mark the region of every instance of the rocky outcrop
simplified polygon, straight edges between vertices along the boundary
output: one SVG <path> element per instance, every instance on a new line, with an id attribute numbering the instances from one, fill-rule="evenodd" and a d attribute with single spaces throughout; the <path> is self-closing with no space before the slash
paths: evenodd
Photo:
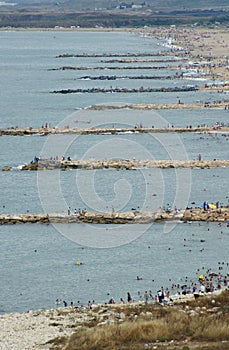
<path id="1" fill-rule="evenodd" d="M 60 223 L 64 224 L 75 223 L 106 224 L 143 224 L 155 222 L 162 222 L 167 221 L 180 220 L 185 222 L 190 221 L 225 222 L 229 219 L 229 206 L 216 209 L 210 209 L 204 210 L 199 208 L 176 211 L 175 210 L 171 211 L 160 210 L 156 212 L 140 212 L 136 211 L 130 212 L 87 212 L 84 214 L 55 214 L 0 214 L 0 225 L 12 224 L 39 223 L 39 224 L 46 223 Z"/>
<path id="2" fill-rule="evenodd" d="M 2 168 L 2 171 L 9 171 L 13 168 L 10 166 L 6 166 Z"/>

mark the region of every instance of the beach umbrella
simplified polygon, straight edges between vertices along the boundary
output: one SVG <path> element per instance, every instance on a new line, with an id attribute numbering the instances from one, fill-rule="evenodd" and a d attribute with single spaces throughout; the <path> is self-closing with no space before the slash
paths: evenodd
<path id="1" fill-rule="evenodd" d="M 202 273 L 199 277 L 199 279 L 204 279 L 205 277 Z"/>
<path id="2" fill-rule="evenodd" d="M 216 209 L 217 208 L 215 204 L 210 203 L 209 205 L 208 203 L 209 208 L 212 209 Z"/>

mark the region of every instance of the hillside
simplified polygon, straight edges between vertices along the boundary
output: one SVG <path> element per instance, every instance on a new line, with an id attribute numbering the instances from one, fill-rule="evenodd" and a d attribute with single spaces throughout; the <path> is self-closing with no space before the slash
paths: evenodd
<path id="1" fill-rule="evenodd" d="M 119 0 L 62 0 L 58 1 L 50 0 L 19 0 L 13 5 L 0 5 L 0 27 L 34 27 L 38 28 L 67 27 L 73 26 L 82 27 L 111 27 L 115 28 L 163 25 L 169 25 L 190 24 L 197 23 L 201 25 L 206 24 L 215 24 L 216 21 L 227 25 L 229 22 L 229 4 L 228 0 L 221 0 L 221 2 L 214 0 L 209 0 L 206 7 L 206 0 L 167 0 L 163 2 L 163 8 L 161 0 L 127 0 L 123 1 Z"/>

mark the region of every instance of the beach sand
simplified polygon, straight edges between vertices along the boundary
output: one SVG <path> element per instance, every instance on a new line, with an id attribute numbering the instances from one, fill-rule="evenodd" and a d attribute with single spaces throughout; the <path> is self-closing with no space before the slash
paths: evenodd
<path id="1" fill-rule="evenodd" d="M 172 26 L 170 27 L 158 27 L 154 29 L 144 29 L 146 32 L 155 37 L 168 40 L 171 44 L 179 48 L 183 48 L 183 51 L 177 50 L 179 51 L 173 50 L 172 54 L 179 56 L 185 55 L 189 60 L 196 61 L 206 61 L 211 62 L 211 67 L 203 68 L 206 72 L 211 74 L 212 77 L 216 77 L 223 81 L 229 81 L 229 65 L 228 61 L 229 55 L 229 29 L 225 27 L 210 28 L 206 27 L 197 27 L 193 26 L 177 27 Z"/>

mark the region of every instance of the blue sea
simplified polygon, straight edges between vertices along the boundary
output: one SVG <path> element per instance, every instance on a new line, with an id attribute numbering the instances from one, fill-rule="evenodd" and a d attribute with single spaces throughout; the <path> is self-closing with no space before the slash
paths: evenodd
<path id="1" fill-rule="evenodd" d="M 56 225 L 21 225 L 0 227 L 0 313 L 23 312 L 34 309 L 55 307 L 55 299 L 59 299 L 84 305 L 90 300 L 101 303 L 113 298 L 117 301 L 129 292 L 135 300 L 146 290 L 151 290 L 154 295 L 161 286 L 168 287 L 171 292 L 171 284 L 196 282 L 199 274 L 211 268 L 215 272 L 228 273 L 229 228 L 223 223 L 154 223 L 150 225 L 88 225 L 82 224 Z M 174 79 L 170 80 L 121 79 L 117 77 L 147 75 L 165 76 L 177 74 L 173 64 L 164 62 L 154 63 L 109 63 L 107 57 L 57 57 L 63 54 L 121 54 L 125 59 L 128 54 L 151 53 L 158 59 L 157 52 L 165 50 L 164 41 L 127 32 L 26 31 L 0 31 L 0 95 L 1 101 L 0 128 L 17 127 L 39 127 L 47 123 L 52 126 L 89 127 L 124 126 L 162 126 L 213 125 L 216 121 L 228 124 L 228 112 L 222 109 L 210 109 L 143 111 L 130 109 L 94 111 L 87 108 L 93 105 L 105 105 L 145 103 L 176 103 L 181 99 L 184 103 L 209 102 L 228 99 L 228 95 L 216 91 L 151 93 L 114 93 L 52 94 L 53 90 L 101 87 L 168 87 L 194 85 L 203 85 L 211 80 Z M 228 159 L 228 134 L 204 134 L 200 133 L 168 134 L 136 134 L 125 133 L 118 135 L 100 135 L 10 136 L 0 136 L 0 167 L 12 166 L 11 172 L 0 172 L 0 213 L 66 213 L 69 206 L 72 211 L 85 208 L 89 211 L 151 211 L 161 208 L 180 208 L 200 206 L 204 201 L 228 205 L 229 198 L 228 187 L 229 172 L 227 168 L 199 169 L 176 169 L 90 170 L 24 172 L 20 170 L 21 165 L 32 161 L 35 156 L 48 157 L 69 156 L 73 159 L 197 159 L 200 153 L 203 159 Z M 117 75 L 116 81 L 82 79 L 83 76 L 97 76 L 101 75 Z M 87 70 L 51 70 L 65 66 L 94 67 Z M 163 69 L 141 69 L 137 67 L 149 65 L 168 66 Z M 114 69 L 128 65 L 136 66 L 135 70 Z M 115 68 L 99 70 L 101 66 Z"/>

